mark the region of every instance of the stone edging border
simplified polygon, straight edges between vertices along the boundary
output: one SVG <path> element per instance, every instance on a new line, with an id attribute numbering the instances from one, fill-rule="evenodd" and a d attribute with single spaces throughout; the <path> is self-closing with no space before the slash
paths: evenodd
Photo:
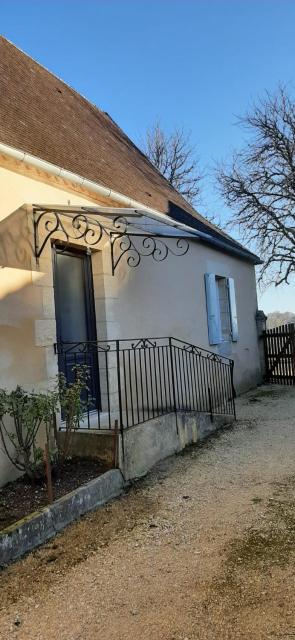
<path id="1" fill-rule="evenodd" d="M 67 494 L 50 505 L 28 516 L 0 532 L 0 566 L 4 567 L 38 546 L 46 542 L 69 524 L 84 514 L 118 496 L 122 493 L 125 483 L 121 473 L 117 468 L 108 471 L 97 478 Z"/>

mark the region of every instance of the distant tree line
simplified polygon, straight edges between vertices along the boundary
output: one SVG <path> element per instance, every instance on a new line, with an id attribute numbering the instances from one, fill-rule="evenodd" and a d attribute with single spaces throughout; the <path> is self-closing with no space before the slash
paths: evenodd
<path id="1" fill-rule="evenodd" d="M 268 314 L 267 321 L 267 328 L 269 329 L 277 327 L 283 325 L 293 323 L 295 323 L 295 314 L 291 312 L 284 312 L 284 313 L 277 311 Z"/>

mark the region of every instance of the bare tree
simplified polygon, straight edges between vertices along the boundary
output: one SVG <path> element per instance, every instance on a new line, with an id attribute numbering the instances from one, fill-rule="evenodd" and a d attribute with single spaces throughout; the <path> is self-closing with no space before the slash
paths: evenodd
<path id="1" fill-rule="evenodd" d="M 186 200 L 192 204 L 195 202 L 200 192 L 200 184 L 201 176 L 197 168 L 198 163 L 195 154 L 195 149 L 190 143 L 190 134 L 184 132 L 183 128 L 175 128 L 171 134 L 167 134 L 157 121 L 152 127 L 147 130 L 145 139 L 142 145 L 144 152 L 153 164 L 175 189 L 183 195 Z"/>
<path id="2" fill-rule="evenodd" d="M 282 87 L 273 95 L 267 94 L 265 99 L 253 107 L 252 111 L 239 121 L 246 128 L 249 138 L 243 149 L 234 155 L 231 166 L 221 166 L 216 172 L 221 192 L 227 204 L 234 212 L 231 221 L 233 225 L 237 225 L 245 238 L 254 243 L 264 262 L 259 279 L 279 285 L 284 282 L 288 283 L 295 272 L 295 104 Z"/>

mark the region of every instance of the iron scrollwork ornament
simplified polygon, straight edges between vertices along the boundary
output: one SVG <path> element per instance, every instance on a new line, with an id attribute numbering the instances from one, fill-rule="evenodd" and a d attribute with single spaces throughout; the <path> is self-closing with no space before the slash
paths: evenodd
<path id="1" fill-rule="evenodd" d="M 176 256 L 184 256 L 188 251 L 190 243 L 183 237 L 168 236 L 174 244 L 173 248 L 160 236 L 152 234 L 133 233 L 129 231 L 129 224 L 127 218 L 119 216 L 113 220 L 111 226 L 104 225 L 96 218 L 90 217 L 89 212 L 79 212 L 72 215 L 61 210 L 48 210 L 34 209 L 34 226 L 35 258 L 39 259 L 48 241 L 53 236 L 61 242 L 66 250 L 71 241 L 82 241 L 89 247 L 98 247 L 102 241 L 109 241 L 111 250 L 111 256 L 112 274 L 114 274 L 123 257 L 125 257 L 127 265 L 133 268 L 139 265 L 143 257 L 150 257 L 157 262 L 163 262 L 169 254 Z"/>
<path id="2" fill-rule="evenodd" d="M 105 235 L 109 235 L 107 229 L 97 220 L 89 219 L 85 213 L 78 213 L 72 216 L 61 211 L 49 210 L 34 213 L 35 258 L 39 259 L 48 241 L 54 233 L 59 235 L 58 239 L 64 244 L 65 250 L 71 241 L 83 240 L 87 246 L 97 246 Z M 39 239 L 44 233 L 44 238 L 41 244 L 39 244 Z"/>
<path id="3" fill-rule="evenodd" d="M 124 256 L 129 267 L 137 267 L 140 263 L 142 258 L 150 256 L 157 262 L 161 262 L 165 260 L 169 254 L 176 256 L 183 256 L 188 252 L 189 244 L 187 240 L 183 238 L 178 238 L 175 243 L 175 248 L 172 249 L 160 236 L 152 235 L 145 235 L 133 233 L 128 231 L 128 221 L 124 218 L 119 217 L 114 220 L 114 228 L 119 230 L 111 233 L 112 270 L 114 274 L 117 267 Z"/>

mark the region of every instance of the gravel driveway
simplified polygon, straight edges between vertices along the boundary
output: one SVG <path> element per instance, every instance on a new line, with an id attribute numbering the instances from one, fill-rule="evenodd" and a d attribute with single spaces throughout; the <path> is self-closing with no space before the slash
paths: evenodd
<path id="1" fill-rule="evenodd" d="M 256 639 L 289 640 L 295 636 L 295 387 L 263 387 L 240 398 L 237 404 L 238 420 L 234 427 L 223 431 L 199 447 L 189 448 L 185 452 L 158 465 L 150 475 L 136 484 L 122 498 L 86 517 L 58 536 L 50 543 L 3 572 L 0 577 L 0 638 L 26 640 L 129 640 Z"/>

